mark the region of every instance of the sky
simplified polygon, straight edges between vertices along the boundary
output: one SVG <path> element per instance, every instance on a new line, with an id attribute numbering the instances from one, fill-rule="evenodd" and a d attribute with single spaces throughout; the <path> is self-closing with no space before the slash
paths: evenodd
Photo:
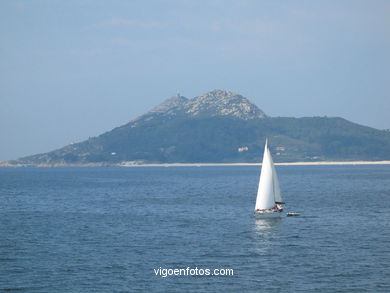
<path id="1" fill-rule="evenodd" d="M 192 98 L 214 89 L 228 89 L 247 97 L 268 115 L 295 117 L 317 116 L 342 117 L 357 123 L 380 129 L 390 129 L 390 1 L 369 0 L 299 1 L 219 0 L 101 1 L 97 0 L 37 1 L 0 0 L 0 161 L 48 151 L 101 134 L 125 123 L 179 92 L 183 97 Z"/>

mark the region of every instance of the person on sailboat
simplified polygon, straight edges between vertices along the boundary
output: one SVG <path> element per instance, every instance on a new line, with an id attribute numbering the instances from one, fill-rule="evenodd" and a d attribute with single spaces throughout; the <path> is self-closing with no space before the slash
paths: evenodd
<path id="1" fill-rule="evenodd" d="M 276 204 L 275 206 L 268 210 L 272 211 L 279 212 L 279 213 L 283 211 L 283 208 L 281 204 Z M 255 212 L 260 212 L 262 213 L 266 211 L 266 209 L 256 209 Z"/>

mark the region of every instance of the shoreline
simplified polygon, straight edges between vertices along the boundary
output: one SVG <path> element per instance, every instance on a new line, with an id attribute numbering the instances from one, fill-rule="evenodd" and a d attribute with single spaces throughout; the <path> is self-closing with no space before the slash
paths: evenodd
<path id="1" fill-rule="evenodd" d="M 122 164 L 117 166 L 126 167 L 207 167 L 228 166 L 261 166 L 261 163 L 169 163 L 165 164 Z M 274 165 L 285 166 L 304 166 L 333 165 L 390 165 L 390 161 L 345 161 L 347 162 L 341 161 L 324 161 L 320 162 L 288 162 L 274 163 Z"/>
<path id="2" fill-rule="evenodd" d="M 34 167 L 43 168 L 66 167 L 207 167 L 230 166 L 261 166 L 261 163 L 154 163 L 146 164 L 130 162 L 123 162 L 118 164 L 93 163 L 87 164 L 40 164 L 34 165 L 20 164 L 0 163 L 0 167 L 8 167 L 12 168 L 21 167 Z M 318 161 L 316 162 L 286 162 L 274 163 L 275 165 L 282 166 L 309 166 L 332 165 L 390 165 L 390 161 Z"/>

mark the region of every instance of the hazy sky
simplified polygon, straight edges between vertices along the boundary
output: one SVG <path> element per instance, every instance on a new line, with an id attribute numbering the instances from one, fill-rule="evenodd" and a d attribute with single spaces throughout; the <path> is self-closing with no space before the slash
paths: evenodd
<path id="1" fill-rule="evenodd" d="M 100 134 L 124 123 L 178 92 L 189 98 L 199 95 L 213 89 L 229 89 L 248 97 L 267 114 L 273 116 L 340 116 L 357 123 L 381 129 L 390 128 L 390 1 L 366 0 L 336 1 L 227 1 L 200 0 L 156 1 L 11 1 L 1 0 L 0 5 L 0 161 L 47 151 Z"/>

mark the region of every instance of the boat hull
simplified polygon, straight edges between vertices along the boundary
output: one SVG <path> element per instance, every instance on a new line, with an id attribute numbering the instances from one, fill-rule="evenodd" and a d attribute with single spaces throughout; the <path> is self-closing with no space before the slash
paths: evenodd
<path id="1" fill-rule="evenodd" d="M 282 217 L 282 212 L 264 212 L 262 213 L 258 212 L 254 212 L 255 219 L 256 218 L 261 219 L 274 218 L 278 218 Z"/>

